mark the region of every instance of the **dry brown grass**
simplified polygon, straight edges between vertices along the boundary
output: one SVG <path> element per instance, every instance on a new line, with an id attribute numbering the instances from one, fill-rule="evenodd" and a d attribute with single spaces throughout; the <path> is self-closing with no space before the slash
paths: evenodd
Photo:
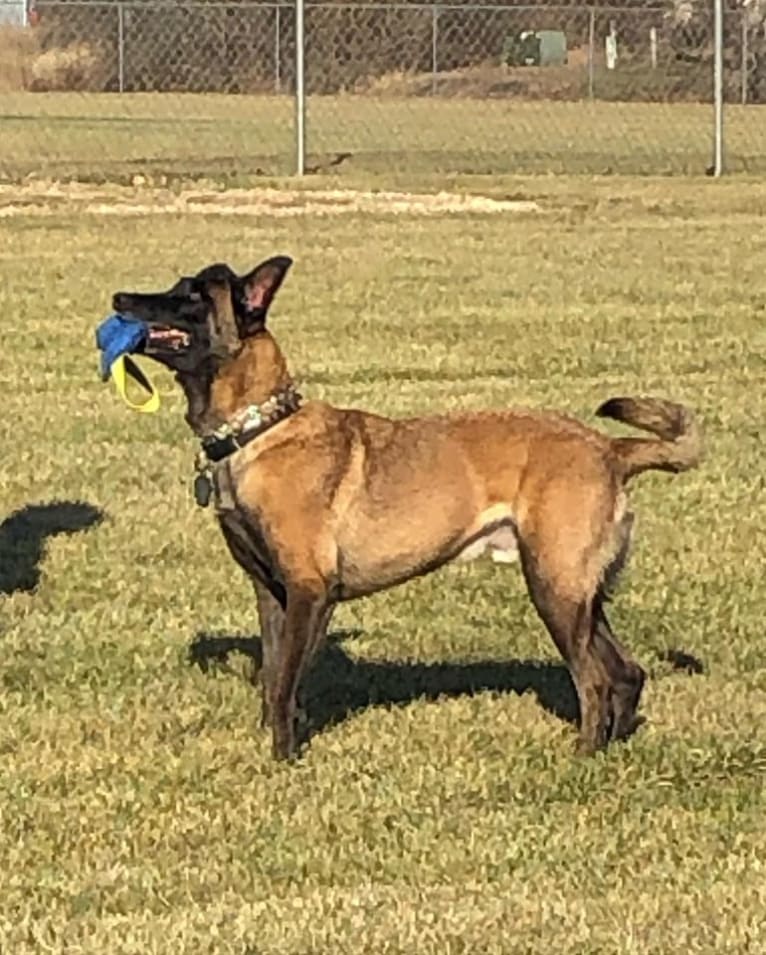
<path id="1" fill-rule="evenodd" d="M 436 88 L 440 96 L 487 98 L 511 97 L 525 99 L 544 99 L 573 100 L 582 98 L 586 74 L 579 58 L 564 67 L 507 67 L 490 62 L 437 73 Z M 370 76 L 359 82 L 355 91 L 378 97 L 392 97 L 429 96 L 433 94 L 434 78 L 430 72 L 395 71 L 379 76 Z"/>
<path id="2" fill-rule="evenodd" d="M 462 194 L 444 191 L 418 193 L 376 190 L 342 189 L 302 189 L 271 188 L 218 190 L 204 187 L 177 190 L 150 186 L 143 176 L 135 176 L 132 187 L 92 187 L 76 183 L 33 182 L 22 185 L 0 185 L 0 219 L 36 216 L 58 216 L 64 213 L 103 216 L 155 216 L 159 215 L 250 216 L 267 215 L 271 217 L 318 216 L 365 213 L 379 215 L 440 216 L 447 214 L 470 214 L 535 213 L 541 208 L 533 201 Z"/>
<path id="3" fill-rule="evenodd" d="M 106 79 L 103 60 L 98 50 L 92 45 L 85 43 L 75 43 L 65 47 L 46 50 L 34 58 L 31 67 L 31 80 L 29 88 L 36 92 L 58 92 L 103 89 Z"/>
<path id="4" fill-rule="evenodd" d="M 0 92 L 9 92 L 29 89 L 32 66 L 39 52 L 37 37 L 33 31 L 15 26 L 0 26 Z"/>
<path id="5" fill-rule="evenodd" d="M 56 47 L 46 50 L 41 49 L 40 34 L 31 29 L 13 26 L 0 26 L 0 93 L 27 91 L 44 92 L 82 91 L 104 88 L 107 79 L 103 56 L 95 45 L 85 43 L 76 43 L 63 47 Z"/>
<path id="6" fill-rule="evenodd" d="M 396 71 L 360 79 L 353 92 L 379 97 L 393 98 L 431 96 L 436 92 L 439 97 L 457 97 L 479 99 L 506 99 L 526 101 L 581 101 L 588 98 L 588 56 L 585 48 L 574 48 L 568 51 L 568 62 L 562 66 L 535 66 L 510 67 L 489 61 L 437 73 L 435 78 L 431 72 Z M 617 70 L 607 71 L 600 54 L 594 63 L 593 88 L 597 99 L 625 102 L 707 102 L 710 96 L 709 70 L 686 67 L 668 56 L 665 49 L 665 57 L 656 69 L 651 69 L 646 58 L 641 55 L 623 57 Z M 730 96 L 736 101 L 736 77 L 728 76 L 727 81 Z"/>

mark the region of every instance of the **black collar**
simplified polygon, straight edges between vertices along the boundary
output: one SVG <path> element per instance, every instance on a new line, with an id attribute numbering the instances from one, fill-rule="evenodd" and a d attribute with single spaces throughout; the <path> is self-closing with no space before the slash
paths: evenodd
<path id="1" fill-rule="evenodd" d="M 231 421 L 224 424 L 213 433 L 202 438 L 202 452 L 209 462 L 216 463 L 237 451 L 297 411 L 301 404 L 301 396 L 291 384 L 280 391 L 273 394 L 261 405 L 250 405 L 235 415 Z"/>

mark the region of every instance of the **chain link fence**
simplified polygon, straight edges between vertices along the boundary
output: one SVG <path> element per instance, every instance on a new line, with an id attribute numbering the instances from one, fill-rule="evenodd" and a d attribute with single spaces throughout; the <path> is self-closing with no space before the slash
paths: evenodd
<path id="1" fill-rule="evenodd" d="M 589 6 L 540 4 L 379 2 L 306 2 L 303 35 L 307 171 L 344 167 L 373 172 L 473 172 L 700 173 L 713 156 L 713 31 L 711 10 L 692 2 L 676 5 Z M 16 175 L 39 171 L 110 176 L 129 171 L 220 175 L 281 174 L 295 169 L 296 9 L 293 3 L 222 0 L 0 0 L 0 174 Z M 758 0 L 729 5 L 724 9 L 723 96 L 727 106 L 727 166 L 734 169 L 759 170 L 766 162 L 766 40 Z"/>

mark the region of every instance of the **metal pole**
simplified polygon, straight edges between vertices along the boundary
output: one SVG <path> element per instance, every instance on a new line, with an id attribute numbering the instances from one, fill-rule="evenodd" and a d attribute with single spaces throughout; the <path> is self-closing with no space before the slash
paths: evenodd
<path id="1" fill-rule="evenodd" d="M 117 10 L 118 20 L 118 88 L 120 93 L 123 93 L 125 88 L 124 63 L 124 9 L 122 4 L 118 4 Z"/>
<path id="2" fill-rule="evenodd" d="M 436 95 L 437 85 L 438 61 L 438 26 L 439 8 L 435 4 L 432 8 L 431 41 L 431 70 L 432 74 L 431 91 L 432 95 Z"/>
<path id="3" fill-rule="evenodd" d="M 592 100 L 594 95 L 594 66 L 595 44 L 595 12 L 593 8 L 589 8 L 589 15 L 588 44 L 588 59 L 587 63 L 588 75 L 588 98 Z"/>
<path id="4" fill-rule="evenodd" d="M 274 50 L 275 60 L 275 93 L 281 93 L 281 8 L 278 4 L 275 9 L 275 46 Z"/>
<path id="5" fill-rule="evenodd" d="M 723 0 L 713 0 L 714 8 L 714 150 L 713 173 L 715 177 L 721 176 L 723 171 Z"/>
<path id="6" fill-rule="evenodd" d="M 305 174 L 305 136 L 306 128 L 305 75 L 304 59 L 305 55 L 304 0 L 295 0 L 295 34 L 296 44 L 295 67 L 295 99 L 296 115 L 295 119 L 296 147 L 296 175 L 301 176 Z"/>
<path id="7" fill-rule="evenodd" d="M 748 43 L 748 23 L 747 10 L 742 10 L 741 39 L 741 102 L 743 105 L 747 104 L 748 96 L 748 60 L 749 56 Z"/>

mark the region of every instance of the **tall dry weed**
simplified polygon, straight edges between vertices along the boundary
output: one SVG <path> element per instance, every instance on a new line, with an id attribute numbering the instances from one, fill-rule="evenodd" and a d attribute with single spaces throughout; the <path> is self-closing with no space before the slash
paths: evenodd
<path id="1" fill-rule="evenodd" d="M 104 88 L 104 72 L 102 58 L 94 47 L 86 43 L 75 43 L 65 47 L 49 49 L 35 57 L 31 66 L 31 80 L 28 88 L 34 91 L 96 91 Z"/>
<path id="2" fill-rule="evenodd" d="M 32 66 L 40 51 L 38 38 L 34 31 L 24 27 L 5 25 L 0 27 L 0 92 L 16 92 L 30 88 Z"/>

